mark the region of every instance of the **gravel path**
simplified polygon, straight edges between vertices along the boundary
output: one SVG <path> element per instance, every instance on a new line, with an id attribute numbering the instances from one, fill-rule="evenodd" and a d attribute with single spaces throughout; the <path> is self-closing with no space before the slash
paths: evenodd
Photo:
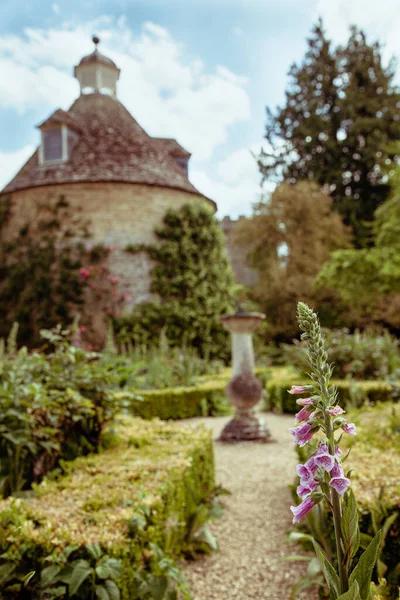
<path id="1" fill-rule="evenodd" d="M 223 517 L 212 524 L 211 528 L 219 543 L 220 551 L 193 562 L 186 563 L 185 570 L 193 600 L 245 600 L 250 599 L 289 600 L 291 587 L 303 572 L 304 562 L 282 562 L 283 557 L 292 554 L 299 554 L 299 546 L 287 543 L 284 538 L 291 524 L 291 514 L 288 508 L 292 502 L 288 486 L 294 479 L 296 459 L 288 429 L 293 423 L 292 416 L 266 415 L 266 422 L 276 442 L 268 444 L 245 442 L 228 446 L 215 441 L 216 475 L 217 482 L 230 490 L 233 496 L 222 497 L 227 507 Z M 193 418 L 186 421 L 190 426 L 202 423 L 212 430 L 215 440 L 229 418 Z M 302 596 L 303 600 L 314 600 L 319 596 L 307 590 Z"/>

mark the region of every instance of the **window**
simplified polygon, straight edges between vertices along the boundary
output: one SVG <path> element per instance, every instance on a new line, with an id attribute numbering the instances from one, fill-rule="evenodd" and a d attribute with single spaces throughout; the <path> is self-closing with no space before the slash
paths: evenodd
<path id="1" fill-rule="evenodd" d="M 79 137 L 77 133 L 67 127 L 66 125 L 62 124 L 60 126 L 42 130 L 42 143 L 39 150 L 39 164 L 66 162 L 69 157 L 75 144 Z"/>
<path id="2" fill-rule="evenodd" d="M 59 128 L 46 130 L 42 132 L 43 161 L 43 162 L 52 161 L 63 160 L 63 150 L 62 129 L 60 126 Z"/>
<path id="3" fill-rule="evenodd" d="M 184 157 L 174 157 L 178 165 L 182 168 L 186 175 L 188 175 L 188 159 Z"/>

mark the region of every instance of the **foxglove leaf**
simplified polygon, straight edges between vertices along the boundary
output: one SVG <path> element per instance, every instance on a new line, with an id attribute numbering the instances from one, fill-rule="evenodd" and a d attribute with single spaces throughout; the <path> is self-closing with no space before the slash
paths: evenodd
<path id="1" fill-rule="evenodd" d="M 348 591 L 343 594 L 339 596 L 337 600 L 361 600 L 358 583 L 354 581 L 354 583 Z"/>
<path id="2" fill-rule="evenodd" d="M 357 565 L 351 574 L 349 580 L 349 584 L 351 585 L 355 582 L 359 584 L 361 600 L 368 600 L 370 592 L 370 585 L 373 569 L 375 565 L 379 551 L 382 537 L 381 529 L 376 535 L 360 558 Z"/>
<path id="3" fill-rule="evenodd" d="M 312 542 L 323 572 L 331 593 L 333 592 L 337 598 L 340 594 L 340 581 L 338 576 L 334 568 L 325 555 L 322 550 L 319 544 L 312 538 Z"/>
<path id="4" fill-rule="evenodd" d="M 353 493 L 350 489 L 346 497 L 345 506 L 341 523 L 341 527 L 345 548 L 345 555 L 351 559 L 358 551 L 360 544 L 360 534 L 358 520 L 357 504 Z"/>

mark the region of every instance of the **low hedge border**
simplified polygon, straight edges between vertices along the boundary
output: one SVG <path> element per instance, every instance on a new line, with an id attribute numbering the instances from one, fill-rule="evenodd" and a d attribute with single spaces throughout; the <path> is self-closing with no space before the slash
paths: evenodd
<path id="1" fill-rule="evenodd" d="M 359 405 L 368 402 L 376 403 L 391 400 L 394 388 L 389 384 L 383 381 L 361 381 L 333 380 L 332 385 L 336 386 L 339 396 L 341 405 L 345 407 L 355 404 Z M 307 385 L 310 381 L 294 375 L 283 379 L 278 380 L 274 378 L 267 383 L 267 399 L 264 408 L 290 414 L 298 412 L 299 408 L 296 402 L 296 396 L 288 394 L 288 391 L 292 385 Z"/>
<path id="2" fill-rule="evenodd" d="M 32 498 L 24 499 L 10 498 L 0 501 L 0 596 L 12 600 L 22 598 L 36 600 L 59 598 L 93 598 L 95 593 L 100 600 L 132 599 L 153 597 L 137 592 L 144 585 L 138 574 L 149 572 L 162 573 L 171 558 L 180 558 L 185 547 L 188 527 L 194 511 L 207 500 L 214 488 L 214 468 L 212 440 L 210 433 L 203 429 L 185 429 L 156 420 L 150 422 L 124 416 L 116 431 L 118 442 L 101 454 L 88 456 L 63 465 L 65 473 L 56 481 L 46 480 L 36 487 Z M 71 564 L 79 570 L 79 560 L 81 565 L 97 565 L 89 592 L 81 587 L 77 593 L 71 593 L 71 580 L 65 574 Z M 114 583 L 112 583 L 112 567 L 107 586 L 103 565 L 106 560 L 121 562 L 121 570 L 114 569 Z M 49 566 L 54 574 L 60 564 L 63 569 L 49 585 Z M 163 586 L 165 577 L 157 580 Z M 93 564 L 95 553 L 99 559 Z M 44 591 L 45 583 L 50 588 Z"/>
<path id="3" fill-rule="evenodd" d="M 230 415 L 233 411 L 225 394 L 225 389 L 231 377 L 231 369 L 226 369 L 221 374 L 192 387 L 184 387 L 168 388 L 157 390 L 130 390 L 128 394 L 123 391 L 114 393 L 115 398 L 122 402 L 129 414 L 146 419 L 157 417 L 163 420 L 176 420 L 197 417 Z M 264 386 L 269 378 L 269 370 L 258 368 L 254 370 Z"/>
<path id="4" fill-rule="evenodd" d="M 146 419 L 151 419 L 157 417 L 163 420 L 167 420 L 171 419 L 175 420 L 203 416 L 214 416 L 218 414 L 229 414 L 229 405 L 225 397 L 225 383 L 219 383 L 212 386 L 203 385 L 195 387 L 169 388 L 158 390 L 135 391 L 134 393 L 138 398 L 126 398 L 123 392 L 118 392 L 116 396 L 122 399 L 130 414 Z"/>

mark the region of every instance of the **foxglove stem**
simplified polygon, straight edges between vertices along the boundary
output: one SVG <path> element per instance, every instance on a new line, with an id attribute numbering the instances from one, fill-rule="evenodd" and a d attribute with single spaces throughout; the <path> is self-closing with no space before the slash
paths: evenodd
<path id="1" fill-rule="evenodd" d="M 334 525 L 335 539 L 337 555 L 341 594 L 345 593 L 349 589 L 347 568 L 344 563 L 344 555 L 341 542 L 342 536 L 341 526 L 342 512 L 340 497 L 336 490 L 332 489 L 331 492 L 332 506 L 332 510 Z M 332 418 L 326 410 L 324 414 L 325 420 L 326 434 L 329 441 L 329 450 L 331 455 L 335 457 L 335 450 L 334 433 L 332 430 Z"/>
<path id="2" fill-rule="evenodd" d="M 330 380 L 332 372 L 328 365 L 327 358 L 327 353 L 317 317 L 313 311 L 303 304 L 299 302 L 298 309 L 299 323 L 300 327 L 305 333 L 305 338 L 309 343 L 309 348 L 308 357 L 310 366 L 315 376 L 315 392 L 320 394 L 325 432 L 328 442 L 329 454 L 335 458 L 336 452 L 334 434 L 333 419 L 331 415 L 328 411 L 332 408 L 332 397 L 333 393 L 330 389 Z M 348 591 L 349 587 L 347 567 L 344 563 L 344 552 L 342 546 L 342 533 L 341 529 L 342 511 L 341 499 L 338 492 L 332 488 L 330 492 L 331 498 L 331 505 L 333 516 L 340 585 L 340 592 L 342 594 Z"/>

